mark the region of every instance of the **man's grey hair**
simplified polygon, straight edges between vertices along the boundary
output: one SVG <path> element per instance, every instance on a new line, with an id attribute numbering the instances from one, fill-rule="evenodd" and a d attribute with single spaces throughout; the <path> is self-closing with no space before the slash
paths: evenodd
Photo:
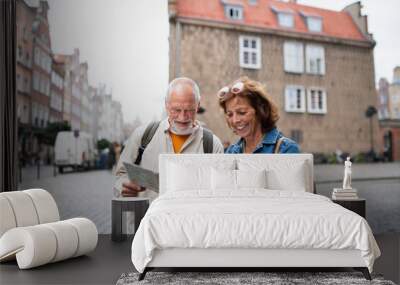
<path id="1" fill-rule="evenodd" d="M 168 102 L 173 91 L 179 86 L 181 86 L 188 85 L 192 87 L 193 93 L 196 103 L 199 103 L 201 98 L 200 91 L 200 90 L 196 82 L 193 80 L 189 78 L 185 77 L 178 77 L 180 78 L 176 78 L 170 82 L 167 92 L 165 100 L 165 102 Z"/>

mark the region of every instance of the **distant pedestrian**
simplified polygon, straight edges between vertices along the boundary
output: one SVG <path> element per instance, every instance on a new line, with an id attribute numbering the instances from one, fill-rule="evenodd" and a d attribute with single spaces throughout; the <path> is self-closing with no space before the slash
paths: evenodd
<path id="1" fill-rule="evenodd" d="M 115 158 L 116 160 L 115 155 L 114 146 L 115 145 L 111 144 L 110 143 L 109 148 L 107 163 L 108 169 L 112 170 L 113 167 L 115 163 Z"/>

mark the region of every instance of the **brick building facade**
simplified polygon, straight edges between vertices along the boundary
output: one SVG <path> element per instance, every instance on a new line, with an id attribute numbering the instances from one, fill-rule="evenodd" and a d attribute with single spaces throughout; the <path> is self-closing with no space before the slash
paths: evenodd
<path id="1" fill-rule="evenodd" d="M 251 1 L 231 1 L 209 0 L 205 1 L 183 0 L 169 0 L 170 26 L 170 79 L 180 76 L 190 77 L 199 83 L 202 94 L 202 105 L 207 111 L 198 117 L 223 140 L 233 141 L 237 139 L 227 127 L 223 114 L 218 105 L 216 94 L 219 89 L 241 76 L 245 75 L 266 85 L 267 91 L 280 108 L 280 119 L 277 126 L 285 135 L 297 140 L 303 152 L 314 152 L 331 153 L 338 149 L 354 154 L 369 151 L 371 147 L 370 121 L 365 116 L 366 108 L 376 105 L 373 52 L 375 43 L 366 28 L 367 18 L 361 15 L 359 3 L 354 4 L 339 12 L 315 8 L 286 2 L 265 0 Z M 375 116 L 373 123 L 374 146 L 379 147 L 378 121 Z"/>

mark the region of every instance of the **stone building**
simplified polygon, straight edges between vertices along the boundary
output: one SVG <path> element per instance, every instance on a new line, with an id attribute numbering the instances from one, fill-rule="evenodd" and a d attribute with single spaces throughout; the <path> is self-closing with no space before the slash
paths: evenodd
<path id="1" fill-rule="evenodd" d="M 16 54 L 17 61 L 16 65 L 17 101 L 18 133 L 18 138 L 20 159 L 28 162 L 32 162 L 38 158 L 43 160 L 49 157 L 49 150 L 48 146 L 42 143 L 39 137 L 49 122 L 50 96 L 50 92 L 52 65 L 52 56 L 48 17 L 49 6 L 47 1 L 38 1 L 18 0 L 16 3 Z"/>
<path id="2" fill-rule="evenodd" d="M 112 92 L 107 92 L 105 85 L 101 85 L 97 90 L 97 95 L 92 99 L 93 105 L 93 117 L 95 121 L 95 133 L 94 137 L 96 141 L 97 140 L 105 139 L 111 142 L 117 142 L 121 143 L 124 139 L 123 126 L 123 121 L 122 108 L 120 103 L 112 99 Z"/>
<path id="3" fill-rule="evenodd" d="M 389 87 L 389 102 L 390 102 L 389 106 L 390 114 L 390 118 L 395 119 L 400 119 L 400 66 L 398 66 L 394 68 L 393 73 L 393 80 Z"/>
<path id="4" fill-rule="evenodd" d="M 35 19 L 32 27 L 33 35 L 33 80 L 31 97 L 32 95 L 32 123 L 35 128 L 45 128 L 49 120 L 50 91 L 52 64 L 52 54 L 48 18 L 47 16 L 49 8 L 47 1 L 40 1 L 39 5 L 36 9 Z"/>
<path id="5" fill-rule="evenodd" d="M 69 62 L 70 60 L 69 56 L 65 55 L 55 54 L 54 56 L 54 60 L 64 71 L 64 84 L 62 102 L 62 117 L 63 121 L 69 123 L 67 124 L 71 125 L 71 99 L 72 95 L 71 70 Z"/>
<path id="6" fill-rule="evenodd" d="M 33 145 L 32 114 L 31 110 L 32 106 L 32 99 L 31 95 L 32 87 L 32 72 L 33 50 L 33 34 L 32 29 L 35 16 L 35 8 L 30 6 L 24 1 L 16 1 L 16 16 L 17 18 L 16 27 L 16 92 L 18 128 L 18 147 L 21 158 L 24 157 L 29 160 L 30 154 L 34 152 Z"/>
<path id="7" fill-rule="evenodd" d="M 97 119 L 98 113 L 97 106 L 96 102 L 97 88 L 93 87 L 89 85 L 89 92 L 88 90 L 89 96 L 90 113 L 89 122 L 89 132 L 96 141 L 97 139 Z"/>
<path id="8" fill-rule="evenodd" d="M 65 69 L 65 77 L 63 105 L 63 115 L 64 121 L 67 121 L 71 126 L 71 130 L 81 130 L 81 103 L 83 91 L 82 92 L 83 81 L 87 82 L 85 79 L 81 79 L 81 75 L 87 79 L 87 71 L 82 71 L 80 60 L 80 52 L 78 48 L 75 48 L 73 54 L 59 54 L 55 55 L 55 60 L 63 64 Z"/>
<path id="9" fill-rule="evenodd" d="M 59 122 L 63 122 L 63 106 L 64 84 L 64 78 L 65 74 L 64 65 L 59 63 L 53 58 L 52 65 L 51 83 L 50 98 L 50 113 L 49 122 L 52 123 Z"/>
<path id="10" fill-rule="evenodd" d="M 381 150 L 389 161 L 400 161 L 400 67 L 398 66 L 393 69 L 393 78 L 392 83 L 389 83 L 387 79 L 381 78 L 379 82 L 379 87 L 377 92 L 378 98 L 378 109 L 380 132 L 380 137 L 382 144 L 382 148 Z"/>
<path id="11" fill-rule="evenodd" d="M 382 78 L 379 80 L 377 94 L 378 98 L 377 107 L 378 116 L 379 120 L 388 119 L 390 118 L 389 99 L 390 99 L 389 94 L 389 83 L 386 78 Z"/>
<path id="12" fill-rule="evenodd" d="M 17 1 L 16 4 L 17 21 L 16 26 L 17 47 L 16 56 L 17 61 L 16 68 L 17 109 L 17 116 L 20 125 L 28 126 L 31 122 L 31 99 L 30 92 L 31 94 L 32 71 L 32 66 L 33 36 L 32 29 L 35 13 L 35 9 L 29 6 L 23 1 Z"/>
<path id="13" fill-rule="evenodd" d="M 88 64 L 89 63 L 85 62 L 80 64 L 79 69 L 80 74 L 79 75 L 79 88 L 81 96 L 80 120 L 80 128 L 81 130 L 89 133 L 90 132 L 92 112 L 92 107 L 90 94 L 89 90 L 88 71 Z"/>
<path id="14" fill-rule="evenodd" d="M 227 127 L 223 114 L 218 106 L 216 94 L 220 88 L 245 75 L 265 84 L 270 95 L 279 106 L 280 112 L 279 128 L 285 135 L 298 141 L 303 152 L 330 153 L 338 149 L 353 154 L 370 151 L 371 145 L 370 121 L 365 116 L 365 109 L 376 104 L 373 51 L 375 43 L 367 28 L 367 17 L 361 14 L 361 6 L 359 2 L 346 7 L 340 12 L 300 5 L 292 1 L 288 2 L 267 0 L 248 1 L 244 0 L 169 0 L 170 38 L 170 79 L 179 76 L 191 77 L 199 83 L 202 94 L 202 105 L 207 111 L 198 117 L 223 140 L 233 141 L 237 139 Z M 376 146 L 380 143 L 378 132 L 378 121 L 375 115 L 372 136 Z"/>

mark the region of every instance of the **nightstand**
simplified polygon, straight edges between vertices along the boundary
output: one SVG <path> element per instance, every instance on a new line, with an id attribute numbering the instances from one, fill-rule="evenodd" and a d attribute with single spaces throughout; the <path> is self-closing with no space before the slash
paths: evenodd
<path id="1" fill-rule="evenodd" d="M 366 218 L 366 200 L 361 198 L 357 198 L 359 199 L 349 200 L 342 200 L 332 199 L 333 202 L 338 204 L 347 209 L 352 211 L 356 213 L 364 218 Z"/>
<path id="2" fill-rule="evenodd" d="M 134 212 L 135 222 L 134 220 L 135 226 L 135 232 L 136 232 L 142 219 L 144 216 L 149 206 L 149 198 L 139 197 L 122 197 L 118 198 L 112 198 L 112 234 L 111 236 L 113 241 L 123 241 L 127 239 L 127 235 L 122 233 L 122 216 L 123 212 L 129 211 Z"/>

